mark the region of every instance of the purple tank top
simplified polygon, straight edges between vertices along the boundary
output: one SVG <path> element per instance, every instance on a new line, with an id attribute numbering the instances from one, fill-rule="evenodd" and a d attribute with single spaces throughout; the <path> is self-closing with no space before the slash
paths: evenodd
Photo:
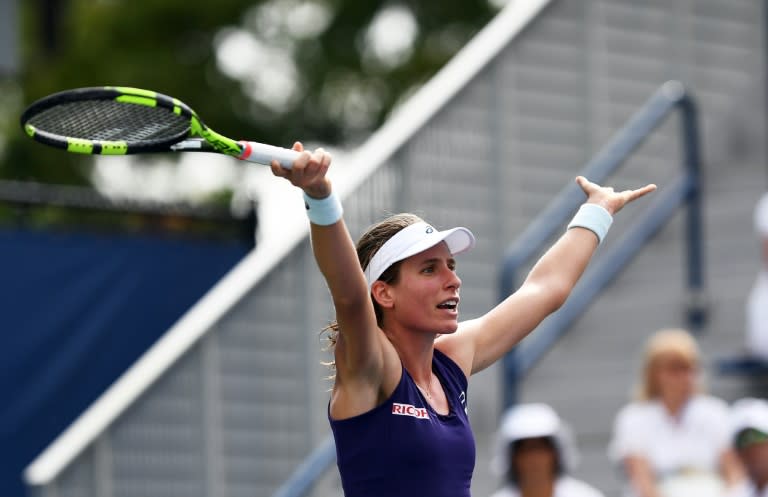
<path id="1" fill-rule="evenodd" d="M 393 393 L 384 403 L 363 414 L 342 420 L 329 419 L 336 443 L 337 461 L 345 497 L 469 497 L 471 479 L 475 462 L 475 443 L 467 415 L 467 379 L 459 367 L 443 353 L 435 349 L 433 359 L 433 370 L 443 386 L 450 408 L 449 415 L 438 415 L 424 398 L 405 368 L 400 381 Z"/>

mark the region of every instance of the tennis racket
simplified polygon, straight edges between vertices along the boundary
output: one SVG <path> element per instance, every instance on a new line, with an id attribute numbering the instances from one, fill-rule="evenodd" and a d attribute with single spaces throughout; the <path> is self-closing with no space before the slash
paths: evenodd
<path id="1" fill-rule="evenodd" d="M 134 88 L 105 86 L 73 89 L 49 95 L 31 104 L 21 115 L 21 125 L 28 136 L 41 143 L 75 153 L 97 155 L 119 155 L 164 152 L 209 152 L 225 154 L 247 161 L 268 165 L 274 158 L 285 168 L 290 168 L 300 152 L 251 141 L 237 141 L 219 134 L 206 126 L 194 110 L 177 99 L 152 91 Z"/>

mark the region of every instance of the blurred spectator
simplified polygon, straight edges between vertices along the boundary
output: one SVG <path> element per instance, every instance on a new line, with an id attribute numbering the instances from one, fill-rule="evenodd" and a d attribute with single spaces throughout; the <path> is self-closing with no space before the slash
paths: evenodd
<path id="1" fill-rule="evenodd" d="M 703 394 L 699 370 L 700 355 L 696 341 L 687 331 L 678 329 L 659 330 L 647 342 L 641 379 L 635 401 L 625 406 L 616 417 L 613 436 L 609 451 L 612 458 L 621 465 L 627 478 L 626 496 L 639 497 L 721 497 L 727 489 L 739 483 L 743 477 L 739 462 L 729 443 L 729 419 L 727 404 L 722 400 Z"/>
<path id="2" fill-rule="evenodd" d="M 538 404 L 522 404 L 512 408 L 505 413 L 501 421 L 497 442 L 497 450 L 493 466 L 496 473 L 504 478 L 505 484 L 492 497 L 603 497 L 602 493 L 585 483 L 569 476 L 575 465 L 577 452 L 568 428 L 549 405 Z"/>
<path id="3" fill-rule="evenodd" d="M 728 496 L 731 497 L 768 497 L 768 401 L 760 399 L 743 399 L 734 403 L 732 413 L 732 442 L 746 470 L 748 479 Z"/>
<path id="4" fill-rule="evenodd" d="M 755 231 L 760 241 L 761 249 L 761 265 L 755 282 L 748 297 L 746 312 L 746 344 L 749 353 L 767 361 L 768 361 L 768 192 L 761 197 L 756 206 L 754 214 Z"/>

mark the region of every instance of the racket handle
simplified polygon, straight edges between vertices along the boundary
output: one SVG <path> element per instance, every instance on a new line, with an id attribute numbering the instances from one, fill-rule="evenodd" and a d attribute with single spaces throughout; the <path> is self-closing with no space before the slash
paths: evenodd
<path id="1" fill-rule="evenodd" d="M 246 161 L 253 162 L 265 165 L 269 165 L 272 160 L 277 160 L 283 168 L 290 169 L 295 159 L 299 157 L 300 153 L 294 150 L 274 146 L 256 142 L 248 141 L 239 141 L 240 145 L 243 147 L 242 152 L 239 158 Z"/>

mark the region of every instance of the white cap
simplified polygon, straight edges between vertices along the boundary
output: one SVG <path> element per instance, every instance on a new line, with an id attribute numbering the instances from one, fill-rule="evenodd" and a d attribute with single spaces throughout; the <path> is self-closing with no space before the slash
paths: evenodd
<path id="1" fill-rule="evenodd" d="M 497 475 L 506 474 L 510 463 L 509 458 L 511 454 L 510 444 L 518 440 L 533 438 L 552 437 L 563 470 L 568 473 L 574 470 L 578 458 L 578 454 L 569 428 L 549 405 L 541 403 L 518 404 L 506 411 L 502 418 L 497 439 L 497 447 L 496 454 L 492 463 L 492 468 Z"/>
<path id="2" fill-rule="evenodd" d="M 365 270 L 365 275 L 369 288 L 392 264 L 424 251 L 445 240 L 451 254 L 455 255 L 471 249 L 475 244 L 475 238 L 471 231 L 463 227 L 458 227 L 443 231 L 438 231 L 430 225 L 424 222 L 417 222 L 402 229 L 385 242 L 374 255 Z"/>
<path id="3" fill-rule="evenodd" d="M 754 212 L 754 225 L 756 233 L 763 238 L 768 238 L 768 193 L 765 193 L 759 200 L 756 205 Z"/>
<path id="4" fill-rule="evenodd" d="M 768 434 L 768 401 L 762 399 L 752 398 L 745 398 L 737 401 L 733 404 L 731 412 L 731 439 L 735 444 L 736 438 L 741 432 L 746 429 L 752 428 L 764 433 Z"/>

